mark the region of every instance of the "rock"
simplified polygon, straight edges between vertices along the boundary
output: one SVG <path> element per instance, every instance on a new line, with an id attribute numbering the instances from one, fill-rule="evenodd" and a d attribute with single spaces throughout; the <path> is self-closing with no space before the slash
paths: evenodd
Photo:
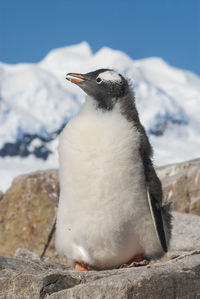
<path id="1" fill-rule="evenodd" d="M 45 171 L 40 171 L 20 176 L 15 179 L 14 180 L 11 186 L 5 194 L 3 200 L 0 201 L 0 236 L 1 240 L 0 255 L 12 255 L 18 247 L 26 247 L 40 255 L 46 242 L 54 220 L 59 191 L 58 186 L 58 175 L 56 170 L 47 170 Z M 55 255 L 54 246 L 53 242 L 49 249 L 47 256 Z"/>
<path id="2" fill-rule="evenodd" d="M 174 298 L 199 298 L 200 294 L 199 281 L 200 283 L 200 252 L 191 252 L 171 260 L 163 262 L 158 262 L 142 267 L 126 269 L 119 269 L 103 271 L 96 271 L 82 272 L 71 270 L 64 266 L 58 264 L 45 262 L 31 257 L 30 251 L 28 254 L 29 258 L 24 257 L 25 252 L 23 252 L 23 257 L 14 258 L 0 257 L 0 298 L 49 298 L 53 299 L 82 298 L 111 298 L 121 299 L 130 298 L 146 298 L 150 299 L 159 298 L 167 299 Z"/>
<path id="3" fill-rule="evenodd" d="M 14 257 L 18 258 L 19 257 L 23 259 L 35 260 L 40 261 L 40 256 L 35 253 L 28 250 L 24 248 L 18 248 L 15 253 L 14 256 Z"/>
<path id="4" fill-rule="evenodd" d="M 186 213 L 190 213 L 200 215 L 200 159 L 190 161 L 161 167 L 157 169 L 158 176 L 159 176 L 162 182 L 165 200 L 166 201 L 171 201 L 173 210 L 179 212 Z"/>
<path id="5" fill-rule="evenodd" d="M 185 214 L 174 212 L 173 213 L 173 225 L 172 236 L 170 244 L 170 251 L 183 251 L 200 250 L 200 216 L 198 216 L 190 214 Z"/>

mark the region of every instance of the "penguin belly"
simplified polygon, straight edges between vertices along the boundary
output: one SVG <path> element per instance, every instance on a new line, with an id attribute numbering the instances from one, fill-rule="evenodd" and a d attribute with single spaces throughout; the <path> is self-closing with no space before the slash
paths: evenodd
<path id="1" fill-rule="evenodd" d="M 68 263 L 82 262 L 98 269 L 107 269 L 117 267 L 129 261 L 136 255 L 154 256 L 159 255 L 162 250 L 153 223 L 147 199 L 143 166 L 139 152 L 140 142 L 140 135 L 133 123 L 127 121 L 117 107 L 111 111 L 102 112 L 97 110 L 83 109 L 80 114 L 71 120 L 64 129 L 59 139 L 60 177 L 60 196 L 57 214 L 56 243 L 56 248 L 59 253 L 67 257 Z"/>

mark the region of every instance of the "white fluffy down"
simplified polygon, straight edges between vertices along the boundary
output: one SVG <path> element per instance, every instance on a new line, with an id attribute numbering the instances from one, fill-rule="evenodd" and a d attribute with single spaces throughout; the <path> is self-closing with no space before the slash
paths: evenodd
<path id="1" fill-rule="evenodd" d="M 154 229 L 146 196 L 146 191 L 142 163 L 139 154 L 140 136 L 135 127 L 122 116 L 118 105 L 111 111 L 103 112 L 95 107 L 94 100 L 88 97 L 86 102 L 79 115 L 73 118 L 64 129 L 60 137 L 59 151 L 60 161 L 60 185 L 61 191 L 57 217 L 56 248 L 59 253 L 66 256 L 71 264 L 75 261 L 84 262 L 92 266 L 100 268 L 112 268 L 127 262 L 136 255 L 142 253 L 149 256 L 155 255 L 162 251 Z"/>

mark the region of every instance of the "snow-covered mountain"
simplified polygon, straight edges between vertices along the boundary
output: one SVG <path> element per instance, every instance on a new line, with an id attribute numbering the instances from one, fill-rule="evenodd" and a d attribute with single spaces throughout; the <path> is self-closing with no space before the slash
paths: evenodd
<path id="1" fill-rule="evenodd" d="M 86 72 L 101 68 L 114 68 L 131 79 L 136 95 L 136 102 L 140 115 L 141 120 L 147 131 L 155 152 L 155 164 L 159 165 L 191 159 L 200 156 L 200 78 L 193 73 L 172 67 L 160 58 L 150 58 L 139 60 L 133 60 L 122 52 L 105 47 L 93 54 L 88 44 L 84 42 L 77 45 L 52 50 L 43 60 L 35 64 L 21 64 L 11 65 L 0 63 L 0 103 L 1 107 L 0 116 L 0 189 L 6 189 L 12 177 L 21 172 L 25 172 L 40 168 L 57 167 L 57 135 L 70 118 L 78 112 L 84 100 L 85 96 L 81 89 L 65 80 L 65 74 L 69 72 Z"/>

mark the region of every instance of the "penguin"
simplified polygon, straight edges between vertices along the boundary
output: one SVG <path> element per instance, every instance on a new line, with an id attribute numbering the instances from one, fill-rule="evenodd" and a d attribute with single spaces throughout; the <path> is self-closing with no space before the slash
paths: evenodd
<path id="1" fill-rule="evenodd" d="M 57 213 L 56 236 L 55 244 L 57 252 L 67 258 L 67 262 L 78 270 L 85 270 L 94 269 L 98 270 L 118 268 L 122 266 L 130 266 L 142 264 L 145 260 L 159 258 L 167 252 L 171 234 L 171 217 L 170 206 L 162 204 L 163 195 L 161 183 L 155 171 L 152 158 L 153 151 L 144 128 L 141 124 L 135 103 L 135 96 L 129 80 L 113 69 L 100 69 L 86 74 L 68 73 L 66 79 L 81 88 L 86 94 L 86 100 L 78 115 L 71 119 L 61 133 L 59 139 L 59 167 L 60 195 Z"/>

